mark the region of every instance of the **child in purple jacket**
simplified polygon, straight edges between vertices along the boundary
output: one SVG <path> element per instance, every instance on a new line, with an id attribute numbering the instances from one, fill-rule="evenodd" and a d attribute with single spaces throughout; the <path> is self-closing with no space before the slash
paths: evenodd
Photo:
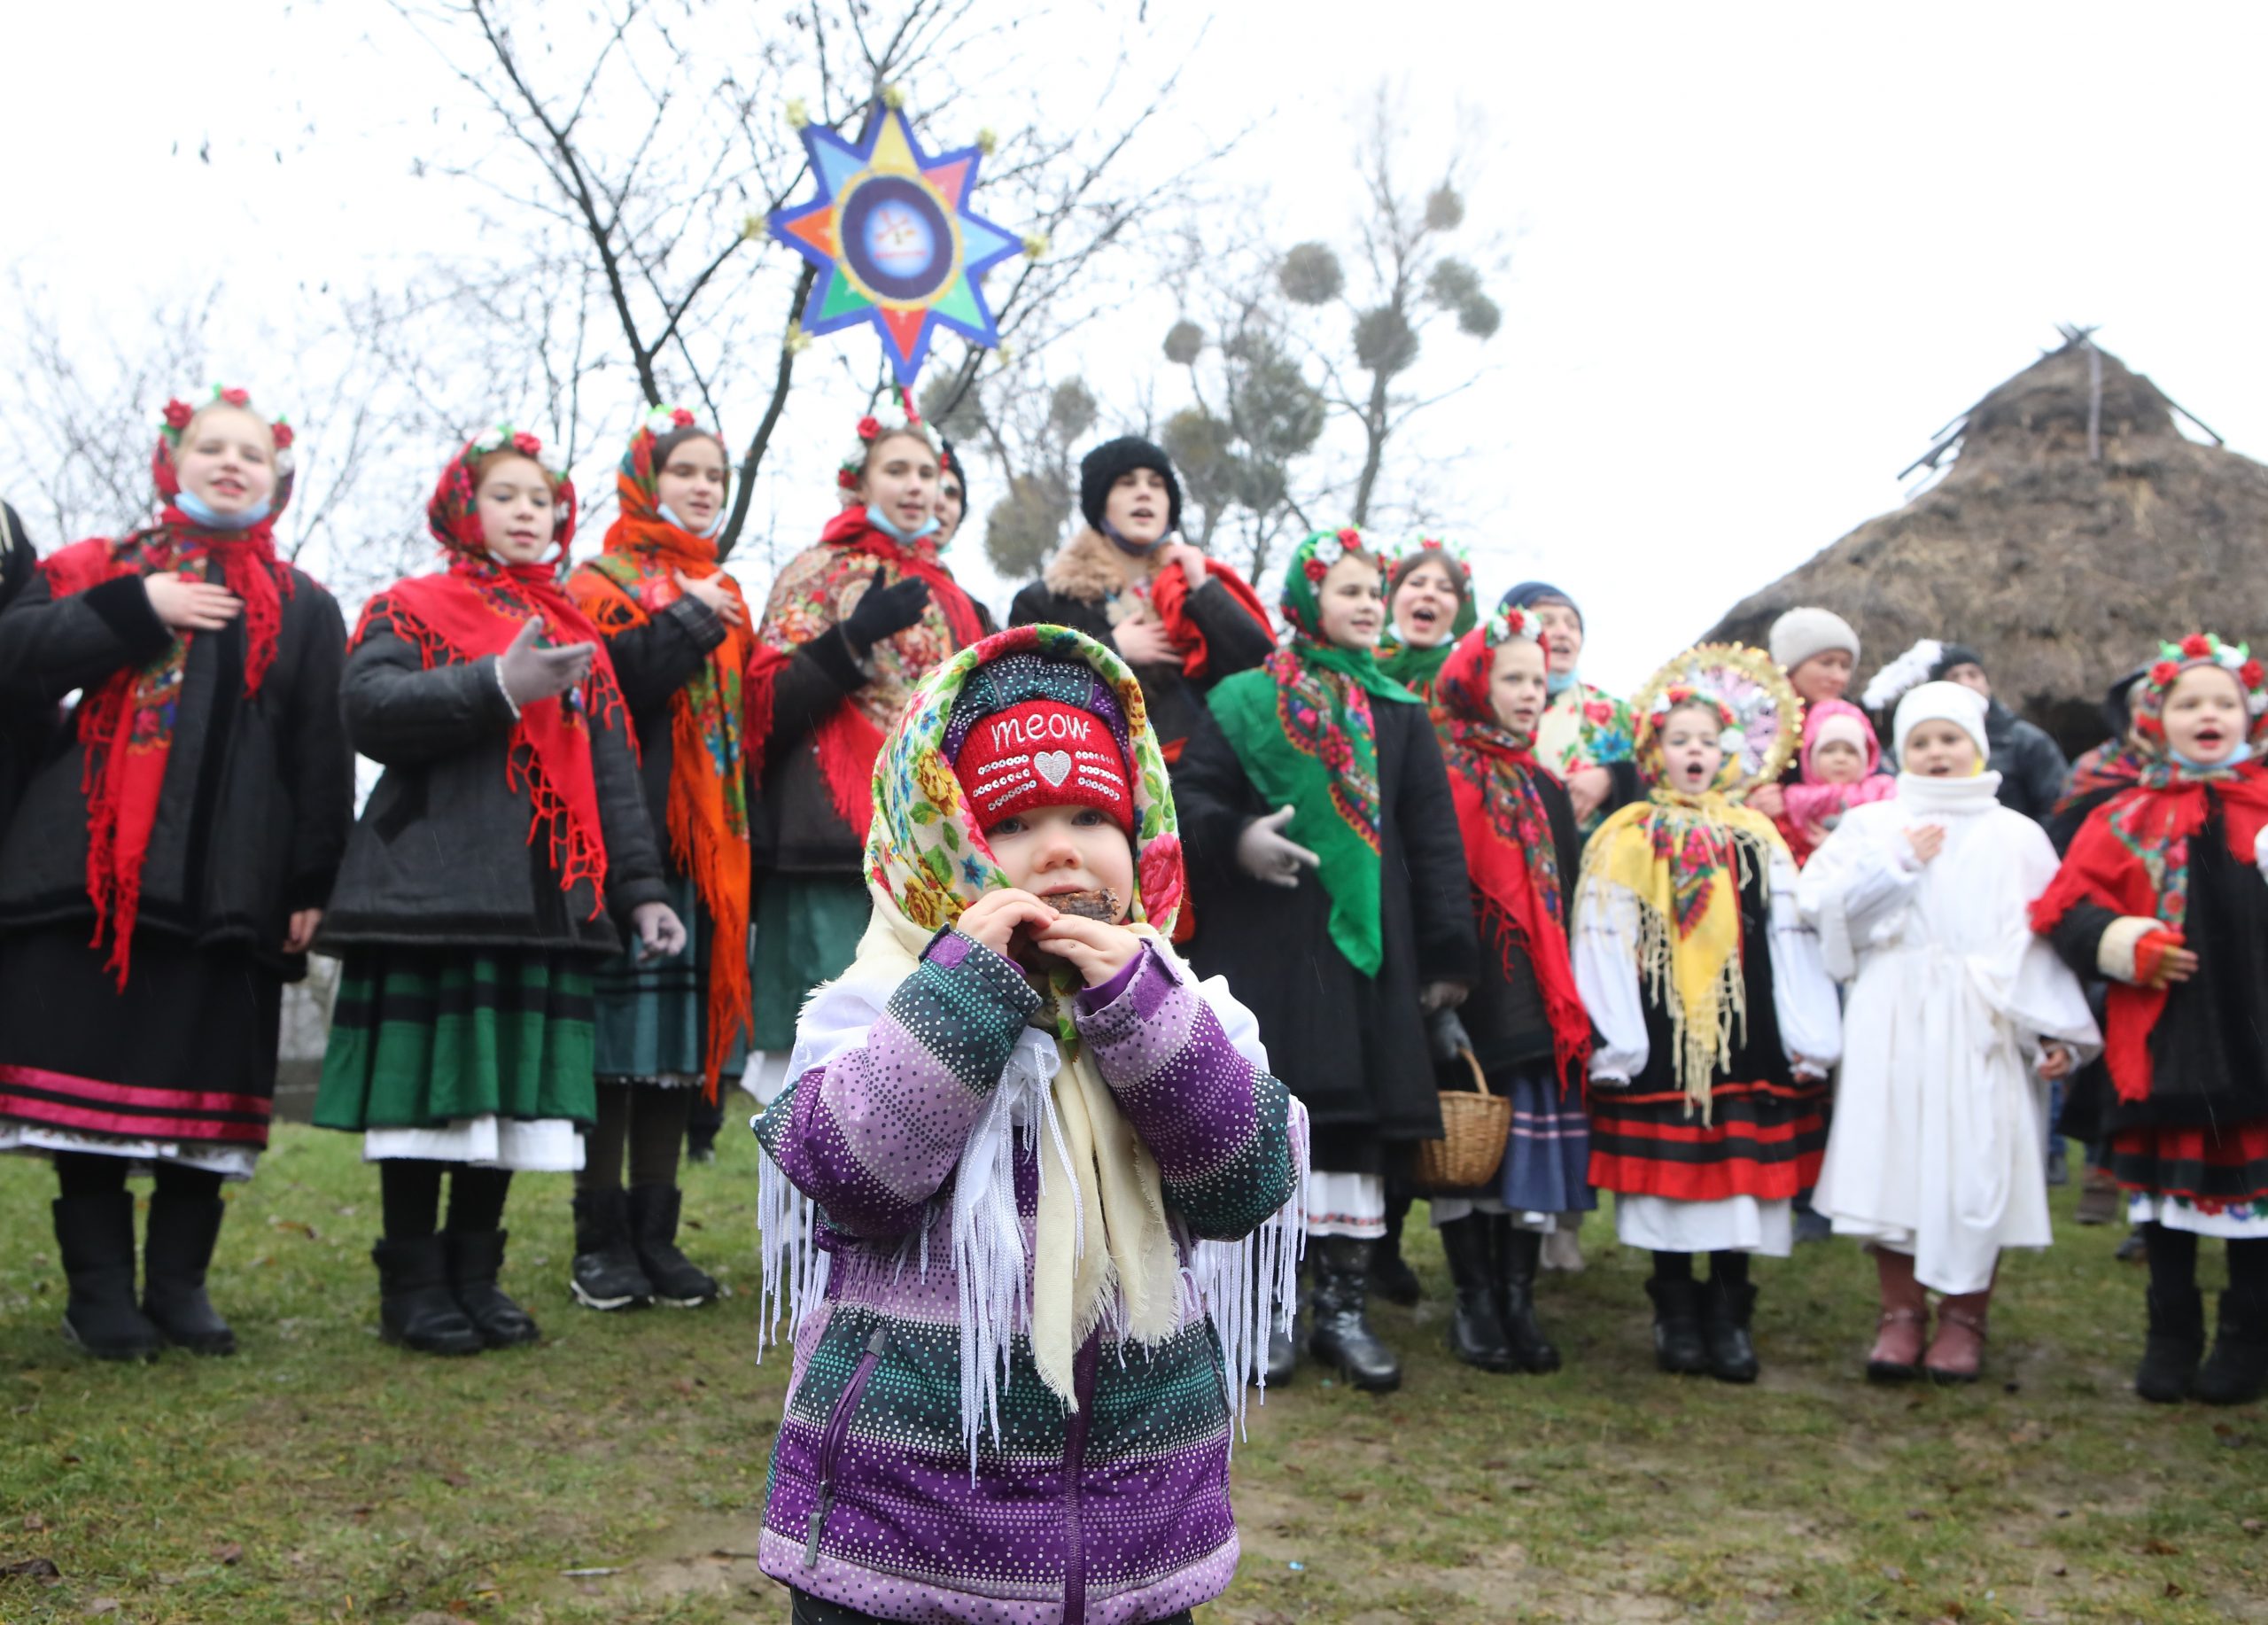
<path id="1" fill-rule="evenodd" d="M 882 750 L 866 861 L 874 913 L 852 968 L 804 1007 L 784 1092 L 755 1123 L 766 1153 L 761 1203 L 767 1293 L 788 1299 L 794 1318 L 794 1377 L 773 1455 L 760 1551 L 764 1569 L 796 1590 L 795 1620 L 1177 1621 L 1227 1587 L 1239 1551 L 1227 1493 L 1230 1435 L 1267 1346 L 1264 1314 L 1290 1302 L 1305 1153 L 1305 1116 L 1269 1069 L 1253 1018 L 1217 979 L 1199 984 L 1167 942 L 1182 890 L 1182 859 L 1163 765 L 1132 673 L 1100 644 L 1060 627 L 1025 626 L 964 649 L 926 681 Z"/>

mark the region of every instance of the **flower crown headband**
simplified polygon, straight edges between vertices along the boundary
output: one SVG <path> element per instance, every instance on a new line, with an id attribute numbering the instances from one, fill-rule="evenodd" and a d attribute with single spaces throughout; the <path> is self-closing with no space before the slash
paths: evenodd
<path id="1" fill-rule="evenodd" d="M 1657 731 L 1673 711 L 1683 709 L 1703 709 L 1713 714 L 1721 727 L 1720 744 L 1728 757 L 1744 746 L 1745 732 L 1732 708 L 1724 700 L 1704 689 L 1689 684 L 1677 683 L 1667 686 L 1655 697 L 1648 714 Z"/>
<path id="2" fill-rule="evenodd" d="M 1398 567 L 1429 553 L 1453 564 L 1470 579 L 1472 571 L 1470 548 L 1464 542 L 1420 535 L 1386 556 L 1383 561 L 1390 567 Z"/>
<path id="3" fill-rule="evenodd" d="M 2135 697 L 2133 727 L 2147 738 L 2162 744 L 2163 740 L 2163 708 L 2171 688 L 2186 671 L 2208 664 L 2227 672 L 2241 686 L 2250 722 L 2249 733 L 2256 741 L 2268 727 L 2268 668 L 2252 656 L 2248 644 L 2226 642 L 2212 633 L 2194 633 L 2178 642 L 2160 642 L 2159 658 L 2151 667 L 2141 692 Z"/>
<path id="4" fill-rule="evenodd" d="M 1305 577 L 1309 582 L 1320 584 L 1332 566 L 1350 556 L 1377 564 L 1382 556 L 1358 528 L 1348 526 L 1331 533 L 1318 534 L 1302 567 Z"/>
<path id="5" fill-rule="evenodd" d="M 496 453 L 509 451 L 534 462 L 555 481 L 564 478 L 565 472 L 555 455 L 547 450 L 540 438 L 528 432 L 516 430 L 509 423 L 499 423 L 481 431 L 468 440 L 460 456 L 468 463 L 477 463 L 480 459 Z"/>
<path id="6" fill-rule="evenodd" d="M 901 386 L 897 391 L 898 404 L 885 402 L 857 421 L 855 427 L 856 442 L 838 467 L 837 486 L 845 492 L 856 488 L 872 447 L 885 437 L 899 433 L 913 433 L 935 448 L 932 433 L 908 394 Z"/>
<path id="7" fill-rule="evenodd" d="M 220 405 L 259 414 L 252 403 L 250 392 L 241 387 L 225 386 L 214 383 L 207 400 L 197 405 L 170 398 L 164 408 L 159 432 L 169 455 L 178 453 L 183 433 L 198 411 Z M 292 453 L 295 433 L 286 418 L 280 415 L 269 424 L 278 476 L 292 472 L 295 460 Z"/>
<path id="8" fill-rule="evenodd" d="M 1531 610 L 1516 606 L 1502 606 L 1484 625 L 1484 646 L 1492 650 L 1507 642 L 1517 641 L 1540 643 L 1542 629 L 1539 622 Z"/>

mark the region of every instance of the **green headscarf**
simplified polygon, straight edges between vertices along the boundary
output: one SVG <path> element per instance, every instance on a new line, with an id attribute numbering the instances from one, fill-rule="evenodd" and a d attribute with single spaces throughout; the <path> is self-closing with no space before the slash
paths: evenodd
<path id="1" fill-rule="evenodd" d="M 1375 561 L 1376 556 L 1357 529 L 1314 532 L 1299 545 L 1287 567 L 1279 609 L 1293 635 L 1259 667 L 1229 677 L 1213 688 L 1208 702 L 1255 789 L 1270 805 L 1295 808 L 1285 836 L 1317 853 L 1320 882 L 1331 900 L 1329 934 L 1350 964 L 1365 976 L 1375 976 L 1382 962 L 1380 823 L 1381 803 L 1371 700 L 1420 704 L 1418 696 L 1381 669 L 1373 651 L 1332 645 L 1322 635 L 1317 588 L 1331 565 L 1350 554 Z"/>

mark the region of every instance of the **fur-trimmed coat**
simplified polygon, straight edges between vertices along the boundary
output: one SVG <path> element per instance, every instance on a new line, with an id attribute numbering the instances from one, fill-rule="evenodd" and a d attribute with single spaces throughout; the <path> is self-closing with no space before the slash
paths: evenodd
<path id="1" fill-rule="evenodd" d="M 1208 560 L 1208 580 L 1187 597 L 1185 614 L 1205 637 L 1208 657 L 1203 677 L 1186 676 L 1178 662 L 1135 666 L 1153 729 L 1171 750 L 1190 736 L 1205 710 L 1205 695 L 1223 678 L 1259 665 L 1276 646 L 1273 628 L 1255 619 L 1222 579 L 1235 574 L 1224 564 Z M 1041 579 L 1020 590 L 1010 609 L 1009 625 L 1051 624 L 1067 626 L 1116 649 L 1115 628 L 1133 619 L 1160 619 L 1143 587 L 1140 568 L 1093 528 L 1084 528 L 1049 561 Z"/>

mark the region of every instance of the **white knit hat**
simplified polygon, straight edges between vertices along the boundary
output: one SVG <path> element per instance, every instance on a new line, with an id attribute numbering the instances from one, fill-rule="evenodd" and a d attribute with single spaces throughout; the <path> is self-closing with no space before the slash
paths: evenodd
<path id="1" fill-rule="evenodd" d="M 1855 664 L 1861 649 L 1858 636 L 1847 621 L 1829 610 L 1815 607 L 1802 607 L 1785 611 L 1773 623 L 1767 636 L 1768 650 L 1775 663 L 1789 673 L 1816 655 L 1837 649 L 1848 651 Z"/>
<path id="2" fill-rule="evenodd" d="M 1983 696 L 1963 684 L 1938 680 L 1922 683 L 1909 690 L 1899 702 L 1895 714 L 1893 728 L 1896 752 L 1902 766 L 1909 733 L 1924 720 L 1949 721 L 1969 735 L 1976 745 L 1981 766 L 1992 754 L 1986 727 L 1987 703 Z"/>

